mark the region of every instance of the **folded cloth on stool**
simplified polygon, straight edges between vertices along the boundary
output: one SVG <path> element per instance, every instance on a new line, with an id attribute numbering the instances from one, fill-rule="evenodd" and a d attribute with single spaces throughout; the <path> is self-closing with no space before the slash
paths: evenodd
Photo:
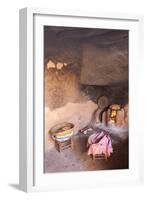
<path id="1" fill-rule="evenodd" d="M 88 155 L 92 155 L 94 156 L 100 154 L 98 155 L 104 154 L 106 159 L 109 157 L 110 157 L 111 153 L 113 153 L 112 141 L 111 140 L 109 133 L 103 130 L 100 130 L 100 131 L 96 133 L 91 135 L 88 139 L 88 144 L 89 148 L 88 151 Z"/>

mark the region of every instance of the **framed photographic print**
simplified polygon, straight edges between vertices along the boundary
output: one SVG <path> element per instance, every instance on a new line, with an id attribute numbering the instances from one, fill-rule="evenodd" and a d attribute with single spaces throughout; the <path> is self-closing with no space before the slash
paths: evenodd
<path id="1" fill-rule="evenodd" d="M 143 131 L 141 127 L 143 127 L 142 116 L 140 112 L 142 107 L 140 98 L 141 94 L 143 66 L 142 59 L 143 29 L 143 24 L 142 16 L 105 13 L 96 13 L 76 11 L 53 11 L 45 9 L 39 9 L 25 8 L 20 10 L 20 188 L 28 192 L 35 191 L 61 189 L 85 188 L 123 184 L 140 184 L 143 180 Z"/>

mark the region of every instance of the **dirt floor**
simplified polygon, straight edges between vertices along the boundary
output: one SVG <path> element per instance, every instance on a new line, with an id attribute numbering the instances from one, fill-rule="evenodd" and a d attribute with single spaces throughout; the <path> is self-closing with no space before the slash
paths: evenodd
<path id="1" fill-rule="evenodd" d="M 79 130 L 86 126 L 91 120 L 93 112 L 97 109 L 97 103 L 96 105 L 93 101 L 89 100 L 81 103 L 68 103 L 64 106 L 63 107 L 52 110 L 51 111 L 49 107 L 45 107 L 45 151 L 48 149 L 52 146 L 48 139 L 49 135 L 48 131 L 55 125 L 61 123 L 65 122 L 69 122 L 74 124 L 74 133 L 75 135 L 78 131 Z"/>
<path id="2" fill-rule="evenodd" d="M 70 148 L 63 150 L 60 152 L 57 151 L 54 145 L 54 141 L 49 141 L 50 145 L 49 143 L 50 148 L 45 153 L 44 173 L 57 172 L 65 172 L 84 171 L 98 170 L 119 169 L 126 169 L 129 167 L 128 164 L 128 141 L 127 141 L 113 145 L 114 152 L 110 158 L 107 161 L 103 160 L 92 160 L 92 158 L 91 157 L 87 155 L 87 146 L 86 148 L 87 140 L 87 136 L 83 135 L 75 135 L 73 138 L 74 144 L 74 148 L 72 149 Z"/>

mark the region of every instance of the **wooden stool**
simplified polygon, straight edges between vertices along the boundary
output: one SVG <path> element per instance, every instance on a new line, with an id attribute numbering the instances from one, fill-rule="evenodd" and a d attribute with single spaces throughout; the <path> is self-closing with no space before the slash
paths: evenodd
<path id="1" fill-rule="evenodd" d="M 69 140 L 63 141 L 59 141 L 55 140 L 55 145 L 56 149 L 60 152 L 62 150 L 69 148 L 73 148 L 73 143 L 72 138 L 67 139 Z"/>
<path id="2" fill-rule="evenodd" d="M 93 155 L 92 158 L 94 160 L 107 160 L 107 156 L 103 154 L 95 154 L 97 155 Z"/>

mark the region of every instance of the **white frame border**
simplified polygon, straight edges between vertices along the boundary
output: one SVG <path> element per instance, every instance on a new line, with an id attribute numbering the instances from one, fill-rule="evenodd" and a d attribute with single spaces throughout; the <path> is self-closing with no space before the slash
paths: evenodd
<path id="1" fill-rule="evenodd" d="M 139 15 L 118 14 L 110 13 L 106 13 L 100 12 L 96 13 L 87 11 L 59 11 L 44 9 L 25 8 L 20 10 L 20 166 L 20 189 L 27 192 L 45 190 L 55 189 L 57 188 L 44 187 L 38 187 L 34 185 L 34 169 L 35 165 L 33 161 L 34 155 L 34 139 L 33 141 L 34 134 L 33 130 L 34 124 L 34 117 L 33 119 L 34 111 L 34 104 L 33 106 L 34 98 L 34 83 L 33 64 L 34 66 L 33 59 L 34 61 L 33 54 L 33 39 L 34 41 L 33 34 L 33 17 L 35 14 L 59 16 L 74 17 L 97 18 L 109 19 L 120 20 L 125 20 L 138 21 L 140 29 L 139 35 L 141 36 L 138 53 L 139 61 L 143 65 L 142 61 L 143 59 L 141 55 L 143 54 L 142 49 L 143 51 L 143 16 Z M 134 184 L 143 182 L 143 146 L 140 141 L 140 151 L 141 155 L 140 162 L 140 173 L 137 182 L 134 182 Z M 141 87 L 142 83 L 140 80 L 139 87 Z M 141 74 L 139 74 L 139 78 L 141 78 Z M 86 185 L 83 186 L 86 188 Z M 143 125 L 143 123 L 139 122 Z"/>

